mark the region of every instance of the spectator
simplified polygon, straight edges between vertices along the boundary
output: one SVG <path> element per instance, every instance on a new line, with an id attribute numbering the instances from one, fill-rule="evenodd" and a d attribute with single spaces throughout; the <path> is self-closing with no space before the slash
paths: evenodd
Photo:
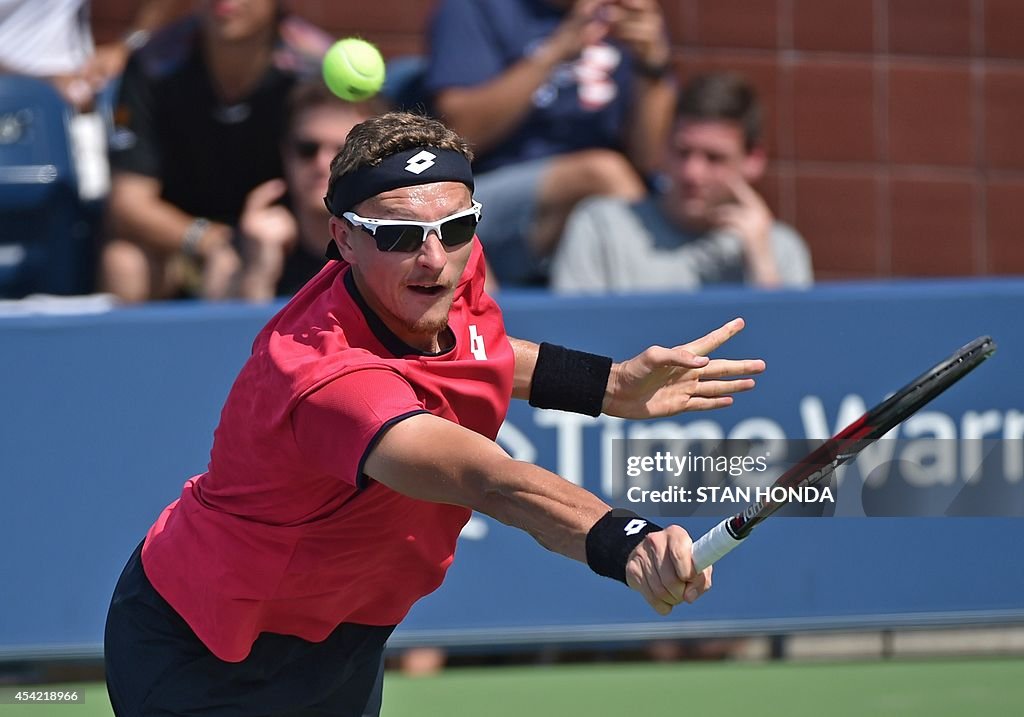
<path id="1" fill-rule="evenodd" d="M 265 301 L 277 296 L 291 296 L 326 264 L 325 250 L 330 240 L 328 229 L 329 213 L 324 203 L 331 163 L 353 126 L 384 110 L 385 102 L 372 100 L 360 103 L 351 103 L 334 96 L 319 79 L 297 84 L 289 97 L 286 135 L 280 146 L 285 178 L 275 178 L 261 184 L 249 193 L 238 225 L 244 266 L 238 286 L 239 295 L 248 300 Z"/>
<path id="2" fill-rule="evenodd" d="M 552 268 L 552 288 L 565 293 L 618 292 L 645 290 L 694 290 L 708 284 L 744 282 L 757 287 L 808 286 L 813 282 L 809 250 L 794 229 L 776 220 L 752 184 L 763 176 L 767 158 L 761 142 L 761 112 L 754 89 L 740 76 L 725 73 L 700 76 L 687 85 L 680 98 L 668 153 L 669 188 L 663 194 L 649 196 L 637 202 L 613 198 L 595 198 L 580 205 L 571 216 Z"/>
<path id="3" fill-rule="evenodd" d="M 283 15 L 280 0 L 250 0 L 244 4 L 202 0 L 197 14 L 167 28 L 128 61 L 115 114 L 116 130 L 111 155 L 113 176 L 108 210 L 112 235 L 101 255 L 101 281 L 105 288 L 127 302 L 190 296 L 214 299 L 230 296 L 241 265 L 235 229 L 248 193 L 256 186 L 283 175 L 278 145 L 283 137 L 287 96 L 300 76 L 319 71 L 319 62 L 330 43 L 330 37 L 296 18 Z"/>
<path id="4" fill-rule="evenodd" d="M 186 0 L 136 0 L 137 9 L 130 30 L 117 41 L 94 47 L 90 23 L 90 0 L 1 0 L 0 5 L 0 74 L 22 74 L 47 79 L 56 87 L 70 104 L 80 111 L 91 109 L 96 95 L 108 82 L 122 71 L 130 51 L 144 45 L 152 32 L 186 7 Z"/>
<path id="5" fill-rule="evenodd" d="M 670 124 L 675 91 L 670 71 L 670 48 L 657 0 L 442 0 L 430 27 L 430 59 L 424 86 L 439 114 L 474 146 L 477 195 L 486 207 L 479 232 L 501 283 L 523 283 L 536 279 L 560 236 L 570 210 L 583 197 L 606 194 L 634 201 L 646 192 L 643 176 L 654 171 Z"/>

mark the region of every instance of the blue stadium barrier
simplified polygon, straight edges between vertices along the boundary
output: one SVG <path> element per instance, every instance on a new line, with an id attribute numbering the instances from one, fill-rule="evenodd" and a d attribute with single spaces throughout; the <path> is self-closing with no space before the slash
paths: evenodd
<path id="1" fill-rule="evenodd" d="M 272 307 L 182 303 L 123 309 L 91 316 L 29 316 L 0 318 L 0 474 L 4 490 L 0 508 L 0 658 L 98 655 L 108 596 L 124 561 L 162 507 L 177 496 L 185 479 L 204 468 L 222 400 Z M 714 590 L 697 604 L 660 619 L 632 592 L 538 547 L 529 537 L 485 517 L 471 522 L 445 585 L 416 606 L 391 645 L 435 643 L 461 647 L 838 628 L 869 628 L 1007 622 L 1024 620 L 1024 558 L 1016 548 L 1024 526 L 1019 518 L 893 518 L 773 519 L 717 567 Z M 1019 357 L 1024 353 L 1024 280 L 986 280 L 830 285 L 803 292 L 707 291 L 697 295 L 556 299 L 543 293 L 507 293 L 500 297 L 510 334 L 628 358 L 651 343 L 670 345 L 697 336 L 739 314 L 749 325 L 723 352 L 735 357 L 762 356 L 769 366 L 758 387 L 726 411 L 683 416 L 672 425 L 733 436 L 780 432 L 790 438 L 825 436 L 860 406 L 872 403 L 979 333 L 994 335 L 1001 346 L 995 358 L 928 408 L 932 419 L 953 427 L 959 438 L 983 434 L 1020 442 L 1024 423 Z M 538 462 L 602 494 L 603 440 L 652 425 L 537 411 L 517 401 L 499 440 L 513 455 Z M 1013 466 L 1005 477 L 1011 490 L 1024 490 L 1024 479 Z M 681 520 L 694 533 L 711 527 L 711 518 Z"/>

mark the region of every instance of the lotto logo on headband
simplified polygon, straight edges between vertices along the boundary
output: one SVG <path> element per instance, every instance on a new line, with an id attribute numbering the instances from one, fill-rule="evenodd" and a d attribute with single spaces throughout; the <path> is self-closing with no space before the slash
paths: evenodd
<path id="1" fill-rule="evenodd" d="M 469 159 L 460 151 L 429 146 L 418 146 L 384 157 L 376 164 L 365 164 L 333 179 L 327 204 L 332 213 L 339 218 L 365 200 L 378 194 L 397 188 L 450 181 L 465 184 L 472 193 L 474 186 L 473 177 Z"/>
<path id="2" fill-rule="evenodd" d="M 409 158 L 405 166 L 405 170 L 416 175 L 420 174 L 435 164 L 436 155 L 426 150 L 423 150 Z"/>

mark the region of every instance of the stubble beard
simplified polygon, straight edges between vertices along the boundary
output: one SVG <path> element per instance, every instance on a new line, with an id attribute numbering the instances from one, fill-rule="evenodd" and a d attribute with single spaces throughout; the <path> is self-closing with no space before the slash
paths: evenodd
<path id="1" fill-rule="evenodd" d="M 443 313 L 436 317 L 429 315 L 419 317 L 411 321 L 407 321 L 405 325 L 407 330 L 412 334 L 425 337 L 432 337 L 439 336 L 449 327 L 449 316 L 453 303 L 454 297 L 450 295 L 445 302 Z M 435 313 L 431 310 L 430 314 Z"/>

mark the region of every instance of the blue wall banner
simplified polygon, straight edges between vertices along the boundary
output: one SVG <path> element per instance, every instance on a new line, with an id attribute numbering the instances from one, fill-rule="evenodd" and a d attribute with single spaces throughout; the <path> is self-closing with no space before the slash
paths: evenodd
<path id="1" fill-rule="evenodd" d="M 708 291 L 697 294 L 565 299 L 531 291 L 500 296 L 510 335 L 627 358 L 652 344 L 682 344 L 740 315 L 748 327 L 719 352 L 724 356 L 765 358 L 768 370 L 730 409 L 649 421 L 627 421 L 537 410 L 515 401 L 498 441 L 514 457 L 536 462 L 612 501 L 622 471 L 611 448 L 623 442 L 822 440 L 968 340 L 989 333 L 1000 343 L 996 356 L 901 426 L 875 457 L 840 469 L 853 480 L 865 480 L 878 462 L 908 460 L 901 452 L 916 437 L 947 439 L 956 470 L 942 472 L 948 487 L 969 480 L 973 446 L 998 441 L 998 464 L 991 476 L 1012 506 L 1024 492 L 1024 390 L 1019 367 L 1024 351 L 1024 283 L 1021 279 L 829 285 L 802 292 Z M 0 478 L 3 488 L 0 512 L 0 657 L 98 656 L 107 601 L 119 571 L 160 510 L 176 497 L 188 476 L 204 471 L 220 407 L 254 337 L 276 307 L 182 303 L 119 309 L 87 316 L 0 316 Z M 660 619 L 634 593 L 538 546 L 527 535 L 477 515 L 466 528 L 446 585 L 419 603 L 391 641 L 393 645 L 428 643 L 471 646 L 574 640 L 611 640 L 834 628 L 942 625 L 1024 620 L 1024 556 L 1016 547 L 1024 535 L 1024 519 L 1009 517 L 894 517 L 772 518 L 716 567 L 714 589 L 697 603 Z M 717 522 L 708 512 L 665 518 L 699 535 Z"/>

